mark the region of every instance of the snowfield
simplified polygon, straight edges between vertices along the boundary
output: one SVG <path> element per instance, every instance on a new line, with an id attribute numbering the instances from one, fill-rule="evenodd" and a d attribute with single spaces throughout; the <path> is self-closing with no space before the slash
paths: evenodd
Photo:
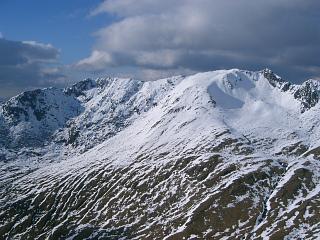
<path id="1" fill-rule="evenodd" d="M 320 82 L 315 80 L 309 80 L 300 85 L 291 84 L 267 69 L 256 72 L 232 69 L 201 73 L 190 76 L 179 76 L 147 82 L 132 79 L 104 78 L 95 80 L 87 79 L 65 89 L 51 88 L 25 92 L 0 105 L 0 235 L 5 239 L 296 239 L 320 239 L 320 103 Z"/>

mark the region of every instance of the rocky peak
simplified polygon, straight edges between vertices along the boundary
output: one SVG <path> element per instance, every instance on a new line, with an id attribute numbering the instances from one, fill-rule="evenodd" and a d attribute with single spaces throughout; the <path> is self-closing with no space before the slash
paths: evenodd
<path id="1" fill-rule="evenodd" d="M 43 117 L 45 113 L 46 104 L 45 103 L 45 98 L 44 96 L 46 91 L 55 90 L 53 89 L 45 89 L 47 90 L 35 89 L 37 90 L 28 91 L 24 92 L 19 95 L 15 97 L 10 99 L 10 100 L 3 104 L 3 111 L 5 116 L 9 117 L 14 120 L 14 122 L 21 120 L 28 121 L 29 121 L 29 109 L 31 110 L 38 121 L 42 120 Z"/>
<path id="2" fill-rule="evenodd" d="M 75 84 L 70 87 L 67 88 L 63 91 L 68 95 L 73 95 L 77 97 L 83 95 L 84 95 L 84 91 L 90 90 L 91 89 L 97 86 L 97 82 L 89 78 L 88 78 Z"/>
<path id="3" fill-rule="evenodd" d="M 277 75 L 271 70 L 267 68 L 263 70 L 262 71 L 263 76 L 267 79 L 271 86 L 280 88 L 284 92 L 289 90 L 291 85 L 292 85 L 291 83 L 286 81 L 279 76 Z"/>
<path id="4" fill-rule="evenodd" d="M 320 96 L 320 81 L 314 80 L 308 80 L 298 87 L 294 94 L 294 97 L 299 100 L 300 100 L 303 106 L 302 107 L 302 112 L 303 112 L 313 107 L 319 102 Z"/>
<path id="5" fill-rule="evenodd" d="M 294 98 L 300 101 L 302 106 L 301 107 L 301 112 L 304 112 L 309 109 L 313 107 L 319 102 L 320 96 L 320 81 L 318 80 L 313 80 L 311 79 L 306 81 L 300 85 L 291 84 L 291 83 L 284 80 L 269 69 L 265 69 L 261 71 L 263 75 L 273 87 L 275 87 L 279 88 L 284 92 L 289 91 L 293 93 Z"/>
<path id="6" fill-rule="evenodd" d="M 45 89 L 40 89 L 24 92 L 4 103 L 0 108 L 0 118 L 2 118 L 2 124 L 6 129 L 10 129 L 10 133 L 0 133 L 0 138 L 6 139 L 8 137 L 12 138 L 11 143 L 12 146 L 32 146 L 34 145 L 41 146 L 45 140 L 49 139 L 53 132 L 65 125 L 68 120 L 78 115 L 83 110 L 80 101 L 75 98 L 64 93 L 61 89 L 51 88 L 47 88 Z"/>

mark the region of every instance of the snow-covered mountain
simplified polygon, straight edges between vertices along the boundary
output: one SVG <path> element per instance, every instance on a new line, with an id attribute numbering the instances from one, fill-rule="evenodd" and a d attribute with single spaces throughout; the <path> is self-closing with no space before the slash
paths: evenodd
<path id="1" fill-rule="evenodd" d="M 26 92 L 14 97 L 0 105 L 0 235 L 5 239 L 218 239 L 320 239 L 320 102 L 320 81 L 309 80 L 300 85 L 285 81 L 268 69 L 256 72 L 233 69 L 195 74 L 191 76 L 179 76 L 148 82 L 129 79 L 104 78 L 95 80 L 87 79 L 65 89 L 51 88 Z"/>

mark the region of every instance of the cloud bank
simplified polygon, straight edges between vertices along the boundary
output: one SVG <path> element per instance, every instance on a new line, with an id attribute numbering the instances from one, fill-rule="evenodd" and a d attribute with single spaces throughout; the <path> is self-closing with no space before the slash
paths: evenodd
<path id="1" fill-rule="evenodd" d="M 11 41 L 0 37 L 0 97 L 5 98 L 18 93 L 23 90 L 52 85 L 59 85 L 59 82 L 63 81 L 65 77 L 64 75 L 60 73 L 60 69 L 52 66 L 56 63 L 59 55 L 59 50 L 58 50 L 49 44 L 44 44 L 32 41 Z"/>
<path id="2" fill-rule="evenodd" d="M 91 55 L 75 64 L 78 69 L 89 71 L 104 71 L 108 69 L 123 67 L 136 68 L 136 72 L 144 73 L 149 77 L 161 75 L 169 75 L 173 72 L 185 72 L 202 71 L 235 67 L 255 70 L 266 67 L 270 67 L 291 80 L 298 81 L 307 78 L 320 76 L 320 14 L 320 2 L 316 0 L 268 0 L 240 0 L 234 1 L 214 0 L 107 0 L 91 12 L 91 16 L 104 13 L 115 16 L 118 20 L 99 30 L 95 35 L 97 40 Z"/>

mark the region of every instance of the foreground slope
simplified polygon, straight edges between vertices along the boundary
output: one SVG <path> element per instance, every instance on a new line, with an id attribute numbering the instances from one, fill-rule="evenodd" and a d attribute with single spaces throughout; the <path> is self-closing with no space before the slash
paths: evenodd
<path id="1" fill-rule="evenodd" d="M 86 80 L 64 90 L 54 89 L 38 90 L 24 93 L 3 104 L 0 111 L 1 138 L 0 235 L 6 238 L 26 239 L 30 238 L 111 239 L 225 239 L 271 239 L 294 238 L 315 239 L 320 236 L 319 214 L 320 176 L 319 106 L 320 84 L 314 80 L 310 80 L 298 86 L 285 81 L 268 70 L 253 72 L 232 69 L 198 74 L 186 77 L 182 76 L 150 82 L 143 82 L 131 79 L 110 79 Z"/>

